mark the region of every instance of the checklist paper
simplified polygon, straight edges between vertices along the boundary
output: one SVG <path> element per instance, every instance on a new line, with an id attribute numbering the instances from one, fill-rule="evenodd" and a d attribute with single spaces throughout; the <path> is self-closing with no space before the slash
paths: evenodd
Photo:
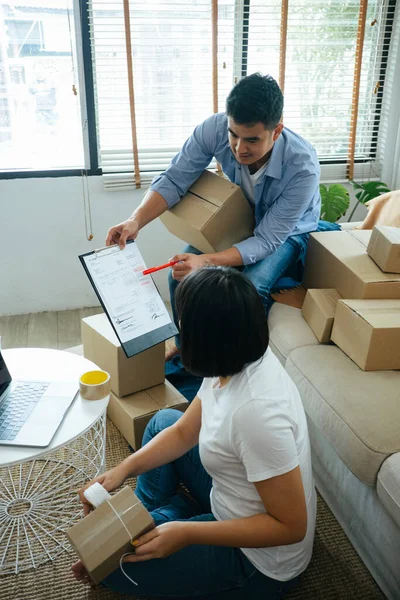
<path id="1" fill-rule="evenodd" d="M 112 246 L 80 256 L 81 262 L 127 356 L 129 357 L 173 336 L 177 330 L 150 275 L 143 275 L 146 266 L 136 242 L 130 241 L 122 251 L 118 246 Z"/>

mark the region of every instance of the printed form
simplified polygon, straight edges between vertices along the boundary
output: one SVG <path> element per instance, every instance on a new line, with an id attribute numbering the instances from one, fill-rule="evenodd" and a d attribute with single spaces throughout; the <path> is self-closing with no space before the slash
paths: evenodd
<path id="1" fill-rule="evenodd" d="M 150 275 L 143 276 L 146 266 L 137 244 L 133 242 L 127 244 L 124 250 L 120 250 L 118 246 L 112 246 L 93 253 L 84 257 L 85 263 L 101 297 L 109 316 L 112 321 L 122 343 L 127 342 L 171 323 L 171 318 Z"/>

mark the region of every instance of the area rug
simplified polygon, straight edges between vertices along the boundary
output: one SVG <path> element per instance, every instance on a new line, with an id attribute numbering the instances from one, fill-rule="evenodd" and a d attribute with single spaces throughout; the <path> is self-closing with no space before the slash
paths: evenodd
<path id="1" fill-rule="evenodd" d="M 322 498 L 318 496 L 318 507 L 317 530 L 312 561 L 297 588 L 285 598 L 291 600 L 376 600 L 385 598 L 353 548 Z M 70 573 L 70 565 L 77 559 L 73 551 L 62 555 L 53 562 L 49 562 L 35 570 L 34 569 L 14 575 L 0 577 L 0 600 L 128 600 L 128 596 L 119 595 L 100 588 L 91 589 L 75 582 Z M 111 468 L 127 456 L 129 449 L 128 444 L 112 423 L 108 419 L 107 426 L 107 468 Z M 134 487 L 134 479 L 126 481 Z"/>

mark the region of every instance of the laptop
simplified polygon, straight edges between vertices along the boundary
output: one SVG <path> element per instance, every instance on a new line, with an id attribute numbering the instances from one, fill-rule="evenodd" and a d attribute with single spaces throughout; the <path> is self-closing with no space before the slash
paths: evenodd
<path id="1" fill-rule="evenodd" d="M 72 403 L 78 391 L 78 383 L 67 382 L 23 381 L 13 381 L 0 350 L 0 445 L 6 445 L 44 447 L 49 445 L 69 407 Z"/>

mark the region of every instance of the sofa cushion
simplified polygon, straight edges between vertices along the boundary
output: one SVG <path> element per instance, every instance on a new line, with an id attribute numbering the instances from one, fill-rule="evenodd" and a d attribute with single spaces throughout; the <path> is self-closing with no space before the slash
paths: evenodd
<path id="1" fill-rule="evenodd" d="M 286 369 L 298 386 L 307 415 L 318 427 L 350 470 L 364 483 L 374 486 L 379 469 L 383 462 L 392 454 L 400 451 L 400 371 L 363 372 L 338 347 L 318 345 L 299 348 L 290 353 L 286 363 Z"/>
<path id="2" fill-rule="evenodd" d="M 383 505 L 400 528 L 400 454 L 396 453 L 389 457 L 383 464 L 378 474 L 377 487 L 377 493 Z"/>
<path id="3" fill-rule="evenodd" d="M 359 222 L 346 222 L 340 223 L 341 228 L 342 230 L 346 230 L 359 229 L 362 224 L 362 221 L 357 221 Z"/>
<path id="4" fill-rule="evenodd" d="M 318 344 L 318 341 L 302 316 L 300 309 L 278 303 L 274 303 L 269 313 L 268 321 L 270 336 L 270 345 L 272 350 L 284 366 L 289 354 L 292 350 L 304 346 L 314 344 Z"/>

